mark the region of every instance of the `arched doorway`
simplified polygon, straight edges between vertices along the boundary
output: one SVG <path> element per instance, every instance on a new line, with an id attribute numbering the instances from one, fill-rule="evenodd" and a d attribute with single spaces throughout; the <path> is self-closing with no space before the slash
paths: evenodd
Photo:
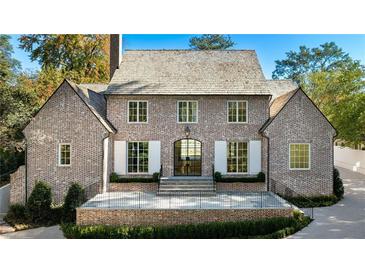
<path id="1" fill-rule="evenodd" d="M 201 159 L 201 142 L 197 140 L 188 138 L 179 140 L 174 143 L 174 176 L 201 176 L 201 166 L 202 168 Z"/>

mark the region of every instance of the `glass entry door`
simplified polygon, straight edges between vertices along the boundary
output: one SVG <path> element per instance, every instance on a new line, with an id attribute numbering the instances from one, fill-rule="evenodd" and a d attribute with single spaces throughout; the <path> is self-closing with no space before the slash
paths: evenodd
<path id="1" fill-rule="evenodd" d="M 201 142 L 197 140 L 191 139 L 182 139 L 175 142 L 174 147 L 174 176 L 201 176 Z"/>

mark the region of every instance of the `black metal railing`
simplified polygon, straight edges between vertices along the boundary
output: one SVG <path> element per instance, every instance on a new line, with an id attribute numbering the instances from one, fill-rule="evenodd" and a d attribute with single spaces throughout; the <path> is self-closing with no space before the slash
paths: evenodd
<path id="1" fill-rule="evenodd" d="M 216 187 L 215 172 L 215 167 L 213 163 L 212 166 L 212 173 L 213 187 L 214 191 L 216 191 Z"/>
<path id="2" fill-rule="evenodd" d="M 282 209 L 289 208 L 293 208 L 293 206 L 277 195 L 270 192 L 222 192 L 215 195 L 208 195 L 204 192 L 196 193 L 192 195 L 184 192 L 171 194 L 171 193 L 158 195 L 154 192 L 143 192 L 137 191 L 135 192 L 109 192 L 97 195 L 86 203 L 85 207 L 99 208 L 128 209 L 200 209 L 249 209 L 272 208 L 277 208 Z"/>
<path id="3" fill-rule="evenodd" d="M 278 195 L 289 202 L 293 199 L 297 199 L 299 198 L 307 202 L 306 204 L 313 204 L 313 201 L 308 197 L 296 191 L 284 184 L 277 181 L 278 180 L 270 179 L 270 181 L 269 190 L 274 193 Z M 312 206 L 308 207 L 300 207 L 300 208 L 304 213 L 304 214 L 308 216 L 312 219 L 314 219 L 314 208 L 315 207 Z"/>

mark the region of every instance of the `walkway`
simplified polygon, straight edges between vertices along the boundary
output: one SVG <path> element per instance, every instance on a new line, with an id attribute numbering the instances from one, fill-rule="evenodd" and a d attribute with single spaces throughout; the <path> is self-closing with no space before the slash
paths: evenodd
<path id="1" fill-rule="evenodd" d="M 343 168 L 339 168 L 340 173 L 344 183 L 345 191 L 345 198 L 335 205 L 330 207 L 318 208 L 314 208 L 314 216 L 315 220 L 306 228 L 290 237 L 294 239 L 330 239 L 359 238 L 365 238 L 365 175 L 348 170 Z"/>
<path id="2" fill-rule="evenodd" d="M 0 235 L 0 239 L 64 239 L 62 231 L 61 231 L 59 226 L 53 226 L 49 227 L 43 227 L 15 232 L 3 234 Z"/>

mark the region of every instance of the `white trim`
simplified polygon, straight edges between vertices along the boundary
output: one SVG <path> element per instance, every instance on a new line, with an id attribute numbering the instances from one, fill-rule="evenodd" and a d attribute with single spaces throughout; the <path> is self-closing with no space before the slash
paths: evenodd
<path id="1" fill-rule="evenodd" d="M 176 106 L 176 120 L 178 124 L 197 124 L 199 120 L 199 101 L 195 100 L 178 100 Z M 179 103 L 182 102 L 196 102 L 197 106 L 196 111 L 196 122 L 179 122 Z M 188 114 L 187 117 L 188 119 Z"/>
<path id="2" fill-rule="evenodd" d="M 248 124 L 249 119 L 248 112 L 248 101 L 246 100 L 227 100 L 226 105 L 226 119 L 227 123 L 232 124 Z M 241 102 L 245 102 L 246 106 L 246 120 L 245 122 L 230 122 L 229 119 L 229 102 L 237 102 L 235 103 Z M 236 120 L 238 121 L 238 109 L 237 107 L 236 110 Z M 238 107 L 238 105 L 236 106 Z"/>
<path id="3" fill-rule="evenodd" d="M 58 152 L 57 163 L 59 167 L 70 167 L 72 163 L 71 159 L 72 157 L 72 147 L 71 143 L 58 143 Z M 70 164 L 61 164 L 61 146 L 63 145 L 69 145 L 70 147 Z"/>
<path id="4" fill-rule="evenodd" d="M 114 143 L 113 150 L 114 148 L 114 172 L 115 172 L 119 175 L 126 175 L 126 163 L 127 159 L 126 144 L 127 142 L 123 140 L 119 141 L 117 139 Z"/>
<path id="5" fill-rule="evenodd" d="M 227 175 L 245 175 L 249 174 L 249 166 L 250 162 L 249 155 L 250 154 L 249 141 L 227 141 L 226 144 L 226 153 L 227 171 Z M 229 157 L 228 149 L 229 143 L 246 143 L 247 145 L 247 172 L 228 172 L 228 155 Z M 237 152 L 237 158 L 238 156 L 238 151 Z M 237 150 L 238 150 L 238 146 L 237 145 Z M 237 164 L 238 166 L 238 161 Z"/>
<path id="6" fill-rule="evenodd" d="M 129 172 L 128 169 L 128 158 L 129 160 L 128 153 L 129 152 L 128 145 L 129 143 L 133 143 L 135 142 L 140 143 L 144 142 L 148 143 L 148 158 L 147 156 L 148 161 L 150 160 L 149 157 L 149 148 L 150 146 L 149 141 L 127 141 L 126 144 L 126 174 L 141 175 L 149 175 L 149 161 L 148 164 L 148 168 L 147 172 Z M 138 151 L 137 160 L 137 171 L 139 168 L 139 153 Z"/>
<path id="7" fill-rule="evenodd" d="M 127 103 L 127 123 L 130 124 L 148 124 L 149 120 L 149 105 L 148 100 L 128 100 Z M 146 102 L 147 104 L 147 121 L 145 122 L 139 122 L 139 102 Z M 129 119 L 129 103 L 132 102 L 136 102 L 137 104 L 137 122 L 130 122 Z"/>
<path id="8" fill-rule="evenodd" d="M 297 170 L 301 171 L 299 170 L 311 170 L 311 144 L 309 143 L 289 143 L 289 147 L 288 162 L 289 170 L 293 170 L 293 171 Z M 291 144 L 296 145 L 308 145 L 309 147 L 309 157 L 308 168 L 291 168 L 290 165 L 290 146 Z"/>
<path id="9" fill-rule="evenodd" d="M 103 193 L 106 193 L 107 189 L 108 177 L 108 168 L 109 150 L 109 137 L 108 137 L 103 140 L 103 189 Z"/>

